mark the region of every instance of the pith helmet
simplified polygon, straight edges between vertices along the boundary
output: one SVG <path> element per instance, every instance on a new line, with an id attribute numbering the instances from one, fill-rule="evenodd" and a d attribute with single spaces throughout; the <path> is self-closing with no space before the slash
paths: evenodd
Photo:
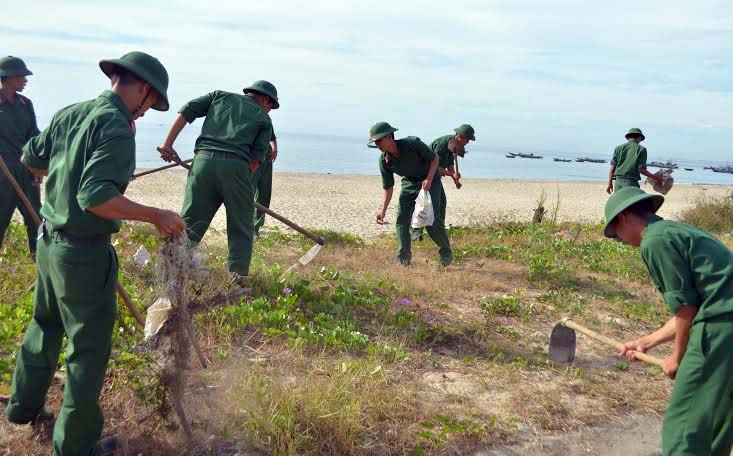
<path id="1" fill-rule="evenodd" d="M 652 212 L 656 213 L 662 205 L 665 198 L 661 195 L 649 194 L 636 187 L 624 187 L 615 192 L 608 200 L 605 206 L 605 220 L 604 235 L 609 238 L 613 238 L 617 237 L 616 233 L 611 225 L 618 215 L 629 208 L 643 201 L 651 200 L 651 206 Z"/>
<path id="2" fill-rule="evenodd" d="M 475 132 L 473 127 L 467 124 L 462 124 L 462 125 L 454 129 L 454 132 L 470 140 L 475 140 Z"/>
<path id="3" fill-rule="evenodd" d="M 272 99 L 275 103 L 272 109 L 278 109 L 280 105 L 279 102 L 276 88 L 273 84 L 267 81 L 263 80 L 258 80 L 248 87 L 244 88 L 243 91 L 246 94 L 253 92 L 257 92 L 266 95 Z"/>
<path id="4" fill-rule="evenodd" d="M 645 140 L 645 137 L 640 128 L 631 128 L 626 135 L 626 139 L 630 139 L 628 138 L 633 135 L 637 135 L 641 136 L 641 141 Z"/>
<path id="5" fill-rule="evenodd" d="M 161 100 L 152 108 L 159 111 L 167 111 L 169 107 L 167 92 L 169 81 L 168 73 L 165 68 L 158 59 L 146 53 L 137 51 L 133 51 L 124 55 L 118 59 L 110 59 L 102 60 L 98 63 L 101 69 L 109 78 L 113 74 L 115 67 L 118 66 L 134 74 L 152 86 L 160 94 Z"/>
<path id="6" fill-rule="evenodd" d="M 11 56 L 0 58 L 0 77 L 28 76 L 33 74 L 26 66 L 23 60 L 17 57 Z"/>
<path id="7" fill-rule="evenodd" d="M 388 123 L 386 122 L 378 122 L 371 127 L 369 134 L 369 143 L 373 143 L 391 133 L 398 131 L 399 130 L 393 127 Z"/>

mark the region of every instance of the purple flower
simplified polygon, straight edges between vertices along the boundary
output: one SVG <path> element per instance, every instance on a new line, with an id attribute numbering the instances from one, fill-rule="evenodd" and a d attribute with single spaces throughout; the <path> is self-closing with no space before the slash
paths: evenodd
<path id="1" fill-rule="evenodd" d="M 16 267 L 11 265 L 9 266 L 9 270 L 12 274 L 13 273 L 16 271 Z"/>
<path id="2" fill-rule="evenodd" d="M 418 332 L 420 328 L 417 326 L 412 326 L 412 328 L 411 328 L 414 333 L 417 333 Z"/>
<path id="3" fill-rule="evenodd" d="M 290 296 L 288 295 L 292 294 L 292 289 L 288 287 L 285 287 L 283 290 L 283 294 L 286 296 Z"/>
<path id="4" fill-rule="evenodd" d="M 126 239 L 129 239 L 130 235 L 130 233 L 126 231 L 125 230 L 122 234 L 122 237 Z"/>
<path id="5" fill-rule="evenodd" d="M 406 297 L 402 299 L 401 302 L 402 305 L 408 305 L 410 304 L 410 300 Z"/>

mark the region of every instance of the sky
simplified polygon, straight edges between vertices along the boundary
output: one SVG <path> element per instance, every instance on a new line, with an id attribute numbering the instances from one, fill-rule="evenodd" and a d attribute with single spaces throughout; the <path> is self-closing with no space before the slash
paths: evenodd
<path id="1" fill-rule="evenodd" d="M 276 84 L 282 108 L 270 114 L 277 131 L 366 138 L 371 124 L 387 120 L 405 134 L 432 139 L 465 122 L 476 128 L 477 143 L 499 148 L 576 152 L 583 154 L 610 153 L 631 126 L 643 128 L 650 155 L 727 161 L 733 138 L 733 8 L 725 1 L 617 1 L 611 2 L 523 0 L 507 1 L 289 1 L 131 1 L 122 2 L 34 0 L 21 5 L 0 27 L 3 52 L 22 57 L 34 73 L 24 93 L 32 99 L 41 125 L 46 125 L 55 111 L 71 103 L 94 97 L 109 85 L 97 65 L 101 58 L 115 58 L 131 50 L 142 50 L 159 58 L 169 71 L 171 112 L 146 114 L 139 122 L 169 125 L 184 102 L 215 89 L 238 92 L 254 80 L 266 79 Z"/>

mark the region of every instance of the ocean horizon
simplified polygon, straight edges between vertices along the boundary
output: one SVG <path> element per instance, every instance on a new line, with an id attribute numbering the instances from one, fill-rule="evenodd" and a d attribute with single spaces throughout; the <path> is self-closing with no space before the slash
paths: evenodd
<path id="1" fill-rule="evenodd" d="M 569 152 L 558 150 L 532 150 L 507 147 L 503 148 L 487 147 L 479 141 L 468 144 L 466 156 L 459 161 L 459 170 L 464 178 L 469 178 L 568 181 L 606 181 L 610 164 L 579 162 L 573 161 L 580 156 L 610 161 L 615 144 L 609 146 L 609 151 L 597 151 Z M 372 175 L 379 175 L 378 162 L 379 151 L 366 146 L 366 137 L 360 138 L 331 135 L 295 133 L 277 131 L 279 152 L 275 165 L 275 172 Z M 680 166 L 673 174 L 676 183 L 733 185 L 733 175 L 704 170 L 705 166 L 724 166 L 727 162 L 700 160 L 656 154 L 651 149 L 648 161 L 664 162 L 671 160 Z M 165 164 L 156 150 L 168 133 L 169 125 L 139 122 L 137 126 L 137 168 L 154 168 Z M 193 157 L 195 141 L 200 131 L 201 123 L 197 122 L 184 128 L 174 146 L 183 160 Z M 508 152 L 541 154 L 544 159 L 505 158 Z M 572 159 L 569 163 L 555 162 L 553 158 Z M 429 145 L 436 138 L 420 138 Z M 692 167 L 693 171 L 687 171 L 683 169 Z"/>

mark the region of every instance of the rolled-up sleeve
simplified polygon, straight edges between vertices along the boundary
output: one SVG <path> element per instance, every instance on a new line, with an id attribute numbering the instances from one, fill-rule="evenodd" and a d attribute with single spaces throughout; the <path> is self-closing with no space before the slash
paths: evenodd
<path id="1" fill-rule="evenodd" d="M 700 297 L 694 283 L 691 266 L 682 253 L 680 246 L 675 245 L 674 241 L 659 236 L 655 236 L 645 241 L 640 253 L 649 271 L 653 281 L 661 293 L 670 313 L 674 315 L 679 308 L 685 305 L 700 306 Z"/>
<path id="2" fill-rule="evenodd" d="M 640 151 L 637 165 L 639 169 L 646 169 L 647 167 L 647 152 L 646 148 L 642 147 Z"/>
<path id="3" fill-rule="evenodd" d="M 265 160 L 267 154 L 269 149 L 269 144 L 273 136 L 273 128 L 271 123 L 269 120 L 262 123 L 261 127 L 254 138 L 252 148 L 253 158 L 261 162 Z"/>
<path id="4" fill-rule="evenodd" d="M 95 149 L 83 170 L 77 195 L 77 201 L 83 211 L 98 206 L 121 194 L 121 190 L 128 184 L 135 165 L 135 145 L 133 136 L 124 134 L 112 137 L 100 143 Z"/>
<path id="5" fill-rule="evenodd" d="M 179 113 L 184 116 L 184 117 L 188 123 L 192 123 L 197 118 L 206 116 L 213 101 L 216 94 L 216 92 L 212 92 L 192 100 L 187 103 L 180 109 Z"/>

